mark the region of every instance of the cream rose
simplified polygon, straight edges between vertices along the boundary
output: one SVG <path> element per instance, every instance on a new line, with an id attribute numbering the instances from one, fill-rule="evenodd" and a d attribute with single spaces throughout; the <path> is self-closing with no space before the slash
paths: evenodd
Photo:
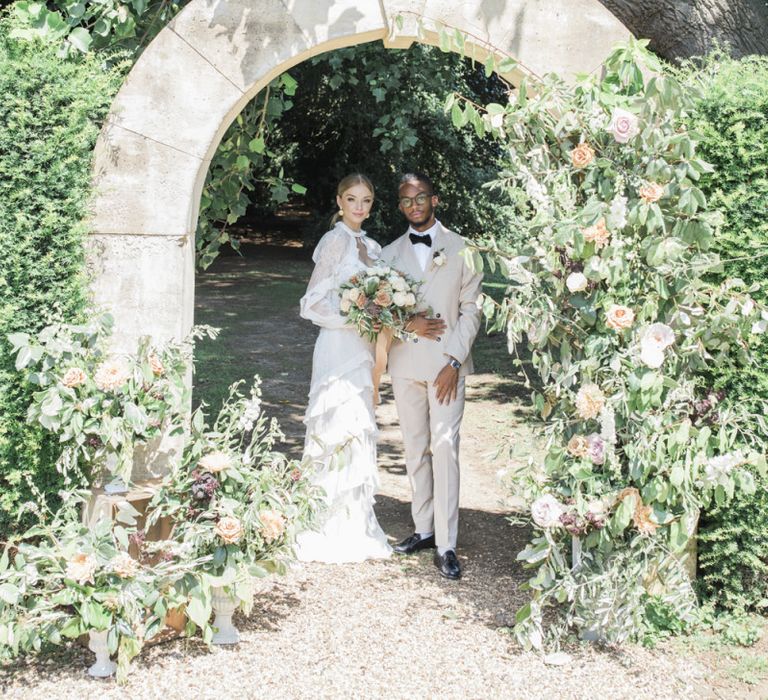
<path id="1" fill-rule="evenodd" d="M 573 435 L 568 442 L 567 446 L 567 450 L 573 457 L 580 458 L 586 456 L 588 452 L 589 446 L 587 438 L 582 435 Z"/>
<path id="2" fill-rule="evenodd" d="M 81 368 L 71 368 L 67 370 L 62 379 L 62 384 L 66 387 L 73 388 L 82 384 L 86 381 L 87 377 L 86 373 Z"/>
<path id="3" fill-rule="evenodd" d="M 616 108 L 613 113 L 610 124 L 606 130 L 613 135 L 616 142 L 621 143 L 626 143 L 633 138 L 639 133 L 638 119 L 635 115 L 621 108 Z"/>
<path id="4" fill-rule="evenodd" d="M 550 494 L 545 494 L 534 501 L 531 506 L 531 515 L 535 524 L 543 528 L 550 528 L 560 526 L 560 517 L 565 512 L 565 508 L 555 497 Z"/>
<path id="5" fill-rule="evenodd" d="M 408 295 L 406 292 L 398 291 L 393 296 L 393 302 L 396 306 L 401 307 L 405 307 L 408 303 Z"/>
<path id="6" fill-rule="evenodd" d="M 122 552 L 112 559 L 110 563 L 110 569 L 117 575 L 122 578 L 132 578 L 138 573 L 139 569 L 138 562 L 125 552 Z"/>
<path id="7" fill-rule="evenodd" d="M 663 350 L 674 343 L 675 339 L 673 330 L 666 324 L 657 322 L 649 326 L 645 331 L 643 335 L 643 341 L 654 344 Z"/>
<path id="8" fill-rule="evenodd" d="M 582 386 L 579 390 L 576 397 L 575 402 L 577 413 L 579 417 L 585 420 L 596 418 L 600 413 L 605 403 L 605 397 L 600 387 L 595 384 L 590 383 Z"/>
<path id="9" fill-rule="evenodd" d="M 239 541 L 243 534 L 243 528 L 241 522 L 236 518 L 229 516 L 223 516 L 217 523 L 214 529 L 215 533 L 227 544 L 232 544 Z"/>
<path id="10" fill-rule="evenodd" d="M 351 307 L 352 303 L 348 298 L 342 298 L 340 302 L 340 311 L 343 313 L 348 313 Z"/>
<path id="11" fill-rule="evenodd" d="M 582 229 L 582 233 L 585 241 L 595 243 L 595 249 L 598 250 L 608 244 L 611 235 L 606 226 L 605 219 L 601 218 L 596 224 Z"/>
<path id="12" fill-rule="evenodd" d="M 594 160 L 595 152 L 588 143 L 581 143 L 569 153 L 573 167 L 581 169 L 589 165 Z"/>
<path id="13" fill-rule="evenodd" d="M 259 519 L 261 523 L 260 531 L 264 539 L 267 543 L 271 543 L 279 539 L 282 535 L 285 529 L 286 522 L 284 516 L 274 509 L 261 511 L 259 514 Z"/>
<path id="14" fill-rule="evenodd" d="M 217 473 L 226 470 L 231 464 L 231 460 L 228 455 L 220 451 L 215 451 L 206 455 L 199 460 L 198 465 L 200 468 L 212 473 Z"/>
<path id="15" fill-rule="evenodd" d="M 634 312 L 629 307 L 614 304 L 606 311 L 606 325 L 610 328 L 618 332 L 630 328 L 634 322 L 635 316 Z"/>
<path id="16" fill-rule="evenodd" d="M 68 561 L 65 573 L 66 578 L 73 580 L 82 585 L 88 582 L 94 583 L 94 575 L 97 568 L 97 561 L 89 555 L 78 551 L 73 558 Z"/>
<path id="17" fill-rule="evenodd" d="M 572 272 L 566 279 L 566 285 L 571 293 L 575 293 L 583 291 L 588 287 L 588 280 L 582 272 Z"/>
<path id="18" fill-rule="evenodd" d="M 357 287 L 345 290 L 347 294 L 347 298 L 352 302 L 356 302 L 361 294 L 361 292 Z"/>
<path id="19" fill-rule="evenodd" d="M 406 294 L 406 306 L 414 306 L 416 303 L 416 298 L 414 294 L 410 292 Z"/>
<path id="20" fill-rule="evenodd" d="M 643 201 L 649 204 L 656 202 L 661 199 L 664 193 L 664 186 L 654 182 L 650 182 L 640 187 L 639 194 Z"/>
<path id="21" fill-rule="evenodd" d="M 129 371 L 122 363 L 116 360 L 111 360 L 103 363 L 98 367 L 95 373 L 94 380 L 98 388 L 103 391 L 114 391 L 124 385 L 129 380 Z"/>

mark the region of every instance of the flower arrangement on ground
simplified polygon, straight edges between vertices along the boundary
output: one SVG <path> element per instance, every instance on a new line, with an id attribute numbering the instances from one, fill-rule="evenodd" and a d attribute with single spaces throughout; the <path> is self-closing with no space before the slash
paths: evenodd
<path id="1" fill-rule="evenodd" d="M 202 629 L 204 641 L 211 641 L 211 590 L 224 588 L 247 613 L 253 601 L 253 578 L 284 571 L 287 563 L 292 560 L 295 535 L 311 525 L 320 494 L 302 471 L 302 466 L 274 450 L 275 441 L 283 437 L 275 420 L 267 418 L 261 410 L 260 383 L 257 377 L 247 397 L 239 392 L 242 382 L 233 385 L 213 425 L 208 427 L 201 407 L 193 414 L 191 431 L 181 459 L 149 506 L 148 526 L 163 516 L 173 520 L 173 539 L 167 543 L 146 543 L 146 547 L 160 549 L 178 561 L 191 560 L 198 562 L 197 569 L 184 580 L 190 599 L 186 612 L 191 623 L 190 634 L 196 625 Z"/>
<path id="2" fill-rule="evenodd" d="M 493 329 L 506 331 L 512 354 L 525 342 L 538 377 L 525 379 L 544 424 L 546 455 L 512 469 L 511 487 L 528 501 L 535 536 L 518 558 L 535 572 L 528 583 L 533 598 L 518 612 L 515 633 L 524 646 L 544 645 L 543 608 L 554 604 L 562 613 L 548 628 L 556 640 L 574 629 L 584 637 L 617 642 L 642 635 L 649 607 L 663 606 L 672 617 L 689 621 L 696 603 L 681 557 L 694 531 L 700 509 L 713 500 L 722 504 L 738 489 L 755 489 L 748 466 L 765 471 L 766 421 L 713 389 L 707 368 L 749 364 L 751 347 L 768 324 L 768 311 L 750 298 L 753 291 L 738 279 L 711 285 L 705 275 L 721 263 L 709 248 L 721 220 L 695 183 L 712 168 L 696 156 L 695 136 L 684 128 L 690 98 L 639 41 L 631 40 L 608 57 L 601 77 L 585 77 L 572 86 L 550 75 L 528 90 L 526 81 L 511 92 L 508 105 L 488 105 L 484 112 L 452 95 L 447 106 L 458 126 L 468 123 L 500 140 L 507 151 L 510 165 L 493 186 L 519 205 L 514 237 L 492 239 L 468 252 L 474 264 L 500 267 L 510 282 L 503 299 L 485 298 L 484 309 Z M 643 64 L 657 75 L 644 80 Z"/>
<path id="3" fill-rule="evenodd" d="M 407 275 L 389 266 L 383 265 L 368 267 L 340 286 L 340 313 L 346 317 L 348 324 L 353 325 L 361 336 L 374 341 L 382 329 L 390 329 L 398 336 L 405 334 L 405 324 L 416 311 L 419 283 Z"/>
<path id="4" fill-rule="evenodd" d="M 127 674 L 130 662 L 141 650 L 144 644 L 164 630 L 167 613 L 185 604 L 185 598 L 175 585 L 188 570 L 179 564 L 166 560 L 150 566 L 131 558 L 128 552 L 130 538 L 135 531 L 132 513 L 127 510 L 122 517 L 126 525 L 103 519 L 90 529 L 81 523 L 78 510 L 88 493 L 71 492 L 66 497 L 62 508 L 55 514 L 40 511 L 40 523 L 6 543 L 0 561 L 0 658 L 36 651 L 48 644 L 59 644 L 92 632 L 105 632 L 108 654 L 117 654 L 117 675 L 120 682 Z"/>

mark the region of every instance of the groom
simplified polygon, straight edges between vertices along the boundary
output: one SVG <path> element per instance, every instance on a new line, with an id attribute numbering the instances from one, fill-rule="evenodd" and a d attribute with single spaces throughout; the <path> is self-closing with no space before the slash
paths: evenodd
<path id="1" fill-rule="evenodd" d="M 430 178 L 418 172 L 402 176 L 399 191 L 399 208 L 410 224 L 408 231 L 382 250 L 382 259 L 423 283 L 420 290 L 422 309 L 431 308 L 432 319 L 422 312 L 411 320 L 407 329 L 417 336 L 410 341 L 396 341 L 389 352 L 388 366 L 404 442 L 406 466 L 412 490 L 412 515 L 416 531 L 393 548 L 397 553 L 410 554 L 423 549 L 438 547 L 433 560 L 442 575 L 457 580 L 462 573 L 455 551 L 458 532 L 459 498 L 459 432 L 465 401 L 465 376 L 472 371 L 471 347 L 481 324 L 477 302 L 481 289 L 482 274 L 471 271 L 460 252 L 466 245 L 460 236 L 443 227 L 434 217 L 438 199 Z"/>

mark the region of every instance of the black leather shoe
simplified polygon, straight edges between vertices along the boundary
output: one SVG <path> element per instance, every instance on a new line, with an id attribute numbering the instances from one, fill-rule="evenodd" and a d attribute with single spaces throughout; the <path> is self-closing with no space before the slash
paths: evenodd
<path id="1" fill-rule="evenodd" d="M 457 556 L 453 550 L 449 550 L 443 555 L 441 555 L 437 552 L 435 552 L 434 559 L 434 563 L 443 577 L 454 580 L 461 578 L 461 568 Z"/>
<path id="2" fill-rule="evenodd" d="M 399 554 L 411 554 L 424 549 L 434 548 L 436 547 L 434 534 L 422 539 L 416 532 L 393 547 L 393 551 Z"/>

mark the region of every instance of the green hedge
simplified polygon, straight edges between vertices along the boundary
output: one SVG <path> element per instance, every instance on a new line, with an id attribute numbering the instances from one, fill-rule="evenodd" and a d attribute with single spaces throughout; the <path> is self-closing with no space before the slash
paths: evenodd
<path id="1" fill-rule="evenodd" d="M 14 367 L 6 335 L 18 331 L 35 332 L 57 319 L 76 320 L 86 304 L 83 245 L 86 231 L 83 222 L 88 202 L 92 153 L 99 128 L 125 73 L 124 65 L 105 70 L 96 56 L 66 61 L 56 56 L 56 47 L 40 42 L 18 42 L 8 37 L 8 18 L 0 18 L 0 461 L 0 536 L 19 527 L 16 518 L 22 503 L 30 498 L 30 480 L 49 497 L 55 497 L 61 481 L 54 467 L 58 447 L 25 421 L 30 397 Z"/>
<path id="2" fill-rule="evenodd" d="M 701 185 L 713 205 L 725 213 L 725 224 L 715 246 L 725 262 L 723 275 L 759 284 L 762 290 L 754 296 L 768 302 L 768 200 L 768 58 L 755 56 L 735 61 L 722 52 L 717 52 L 698 65 L 685 67 L 683 79 L 702 92 L 692 125 L 701 135 L 700 153 L 715 167 L 715 172 Z M 768 480 L 758 479 L 757 493 L 751 497 L 742 497 L 727 506 L 703 514 L 700 533 L 700 583 L 702 592 L 725 608 L 758 606 L 768 593 Z M 750 404 L 762 414 L 758 401 L 768 399 L 768 339 L 764 336 L 757 349 L 758 364 L 749 370 L 738 373 L 722 373 L 713 378 L 715 387 L 725 389 L 729 400 Z"/>

